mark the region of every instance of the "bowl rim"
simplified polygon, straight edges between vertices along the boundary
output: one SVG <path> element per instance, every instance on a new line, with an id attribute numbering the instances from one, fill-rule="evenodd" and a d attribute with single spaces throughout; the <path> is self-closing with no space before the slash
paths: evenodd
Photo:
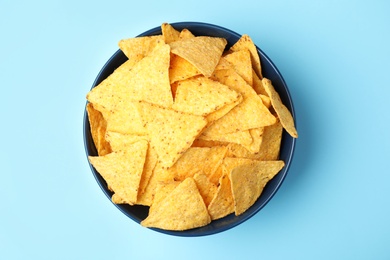
<path id="1" fill-rule="evenodd" d="M 283 130 L 282 141 L 289 137 L 290 142 L 288 153 L 286 155 L 287 159 L 284 168 L 277 175 L 279 179 L 266 199 L 259 205 L 255 209 L 253 204 L 251 210 L 239 216 L 234 216 L 234 213 L 227 216 L 221 219 L 215 220 L 206 226 L 188 230 L 180 231 L 173 231 L 156 228 L 147 228 L 161 233 L 175 236 L 188 237 L 192 237 L 212 235 L 226 231 L 235 227 L 250 219 L 266 206 L 275 195 L 284 181 L 286 177 L 293 159 L 296 143 L 296 139 L 288 136 L 285 130 Z M 111 201 L 111 194 L 107 192 L 107 187 L 103 185 L 102 178 L 90 163 L 88 159 L 91 150 L 96 149 L 91 141 L 90 127 L 86 107 L 89 102 L 86 101 L 83 118 L 83 131 L 84 147 L 88 163 L 95 179 L 103 192 L 112 204 L 118 208 L 121 212 L 140 225 L 141 219 L 127 212 L 121 204 L 116 204 Z M 281 73 L 269 57 L 255 44 L 258 52 L 261 58 L 262 65 L 266 61 L 268 65 L 275 73 L 282 86 L 277 86 L 284 90 L 283 103 L 287 101 L 289 109 L 294 119 L 295 125 L 297 128 L 295 110 L 289 89 Z M 218 25 L 208 23 L 188 21 L 190 22 L 178 22 L 170 23 L 173 27 L 181 29 L 186 28 L 200 27 L 215 30 L 221 33 L 238 38 L 242 36 L 231 30 Z M 97 75 L 92 85 L 91 90 L 102 81 L 102 75 L 106 73 L 107 67 L 121 57 L 124 59 L 122 63 L 126 60 L 122 51 L 119 48 L 105 63 Z M 134 37 L 154 35 L 161 33 L 161 26 L 157 26 Z M 224 223 L 224 218 L 233 218 L 233 221 L 229 221 L 228 224 Z M 126 205 L 129 207 L 147 207 L 145 206 L 132 206 Z M 273 178 L 270 182 L 274 180 Z"/>

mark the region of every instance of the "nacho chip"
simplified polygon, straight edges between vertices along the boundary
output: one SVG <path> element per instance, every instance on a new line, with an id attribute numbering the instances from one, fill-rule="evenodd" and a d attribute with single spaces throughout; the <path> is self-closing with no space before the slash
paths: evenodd
<path id="1" fill-rule="evenodd" d="M 157 209 L 158 209 L 162 201 L 182 182 L 178 181 L 172 181 L 168 183 L 159 183 L 157 186 L 155 195 L 153 199 L 153 203 L 151 205 L 149 209 L 149 214 L 153 213 Z"/>
<path id="2" fill-rule="evenodd" d="M 180 39 L 180 32 L 175 29 L 174 28 L 173 26 L 167 23 L 163 23 L 161 26 L 162 34 L 164 41 L 164 42 L 168 44 L 172 42 L 176 41 Z"/>
<path id="3" fill-rule="evenodd" d="M 264 131 L 264 127 L 262 127 L 258 128 L 250 129 L 249 132 L 253 140 L 251 144 L 247 145 L 244 144 L 242 145 L 252 153 L 258 153 L 260 149 L 262 142 L 262 136 Z"/>
<path id="4" fill-rule="evenodd" d="M 241 36 L 241 38 L 229 49 L 232 51 L 238 51 L 243 49 L 247 49 L 250 51 L 253 69 L 259 77 L 261 80 L 262 76 L 262 75 L 260 59 L 257 48 L 252 40 L 249 36 L 245 34 Z"/>
<path id="5" fill-rule="evenodd" d="M 192 178 L 188 178 L 182 182 L 159 203 L 158 207 L 156 206 L 154 210 L 150 212 L 147 218 L 141 222 L 141 225 L 145 227 L 153 227 L 168 230 L 185 230 L 203 226 L 210 224 L 211 220 L 206 207 L 197 187 L 195 182 Z"/>
<path id="6" fill-rule="evenodd" d="M 221 108 L 234 102 L 240 98 L 240 94 L 239 94 L 225 85 L 202 76 L 185 80 L 179 82 L 176 89 L 175 100 L 172 108 L 179 111 L 196 115 L 205 116 Z"/>
<path id="7" fill-rule="evenodd" d="M 170 57 L 170 50 L 169 45 L 163 45 L 156 48 L 147 56 L 133 66 L 128 61 L 123 64 L 97 86 L 90 91 L 87 95 L 87 99 L 92 103 L 96 103 L 101 105 L 108 110 L 119 109 L 126 109 L 127 103 L 136 100 L 141 100 L 167 107 L 173 105 L 173 99 L 170 86 L 168 73 Z"/>
<path id="8" fill-rule="evenodd" d="M 206 206 L 207 208 L 208 206 L 214 197 L 217 191 L 217 185 L 211 182 L 205 174 L 195 174 L 193 178 L 195 181 L 198 189 L 203 199 Z"/>
<path id="9" fill-rule="evenodd" d="M 201 73 L 207 77 L 211 76 L 215 68 L 218 63 L 221 56 L 227 43 L 226 39 L 222 38 L 201 36 L 197 36 L 199 37 L 195 37 L 169 43 L 171 47 L 171 52 L 187 60 L 198 69 Z"/>
<path id="10" fill-rule="evenodd" d="M 105 137 L 105 139 L 109 142 L 112 149 L 112 151 L 118 151 L 126 149 L 127 147 L 136 142 L 143 140 L 148 141 L 148 137 L 146 136 L 135 135 L 129 134 L 118 133 L 118 132 L 107 131 Z"/>
<path id="11" fill-rule="evenodd" d="M 252 74 L 253 78 L 253 82 L 252 86 L 256 93 L 259 94 L 266 96 L 268 96 L 268 95 L 264 88 L 262 81 L 253 70 Z"/>
<path id="12" fill-rule="evenodd" d="M 102 113 L 94 108 L 93 104 L 89 103 L 88 103 L 86 107 L 87 112 L 90 125 L 90 129 L 93 141 L 95 145 L 98 155 L 102 156 L 108 154 L 112 151 L 110 145 L 105 139 L 107 124 L 106 120 L 103 117 Z"/>
<path id="13" fill-rule="evenodd" d="M 242 131 L 239 131 L 231 133 L 219 134 L 201 135 L 200 134 L 199 139 L 214 141 L 224 142 L 241 144 L 242 145 L 249 146 L 253 141 L 252 137 L 250 133 L 250 130 L 246 130 Z"/>
<path id="14" fill-rule="evenodd" d="M 148 144 L 144 139 L 140 141 L 128 146 L 127 149 L 113 152 L 104 156 L 95 157 L 91 156 L 88 157 L 90 162 L 116 194 L 126 203 L 132 205 L 136 203 L 139 186 L 140 181 L 144 166 Z"/>
<path id="15" fill-rule="evenodd" d="M 139 114 L 137 107 L 134 102 L 128 102 L 123 104 L 121 109 L 113 109 L 109 111 L 106 118 L 107 122 L 107 131 L 121 133 L 125 134 L 140 135 L 146 135 L 146 130 L 143 125 L 142 120 Z"/>
<path id="16" fill-rule="evenodd" d="M 223 57 L 228 61 L 228 62 L 232 64 L 232 66 L 237 73 L 246 81 L 246 83 L 252 86 L 253 82 L 252 70 L 251 57 L 250 51 L 246 49 L 242 49 L 242 50 L 235 51 L 230 53 Z"/>
<path id="17" fill-rule="evenodd" d="M 247 98 L 241 103 L 235 107 L 228 113 L 223 117 L 219 119 L 205 129 L 203 135 L 211 137 L 214 136 L 221 136 L 225 134 L 240 131 L 244 131 L 249 129 L 258 128 L 273 124 L 276 122 L 276 118 L 270 113 L 263 103 L 260 97 L 256 95 Z"/>
<path id="18" fill-rule="evenodd" d="M 260 196 L 267 182 L 273 178 L 284 166 L 284 161 L 253 161 L 252 163 L 240 165 L 234 168 L 230 173 L 230 177 L 232 192 L 234 200 L 234 208 L 236 216 L 240 215 L 246 211 L 250 207 L 255 203 Z"/>
<path id="19" fill-rule="evenodd" d="M 138 105 L 142 119 L 149 134 L 151 146 L 155 149 L 162 167 L 170 168 L 190 146 L 203 129 L 207 123 L 207 121 L 203 117 L 179 112 L 172 109 L 160 107 L 155 105 L 144 102 L 139 102 Z"/>
<path id="20" fill-rule="evenodd" d="M 259 96 L 261 99 L 264 105 L 269 109 L 271 108 L 272 104 L 271 105 L 271 100 L 268 96 L 260 94 L 259 95 Z"/>
<path id="21" fill-rule="evenodd" d="M 182 39 L 186 39 L 195 37 L 190 30 L 186 29 L 184 29 L 181 31 L 180 32 L 179 38 L 182 40 Z"/>
<path id="22" fill-rule="evenodd" d="M 135 64 L 153 51 L 157 47 L 155 46 L 160 46 L 164 44 L 164 40 L 162 35 L 158 35 L 154 36 L 148 36 L 132 38 L 124 39 L 120 40 L 118 44 L 123 53 L 126 55 L 129 60 L 128 62 L 130 67 L 131 67 Z"/>
<path id="23" fill-rule="evenodd" d="M 202 74 L 201 73 L 197 68 L 185 59 L 177 55 L 173 54 L 172 53 L 170 63 L 169 74 L 170 82 L 171 84 L 177 81 L 182 80 L 198 75 Z"/>
<path id="24" fill-rule="evenodd" d="M 298 135 L 292 115 L 288 109 L 282 102 L 279 95 L 275 90 L 270 80 L 266 78 L 263 78 L 262 82 L 271 100 L 272 105 L 279 118 L 281 123 L 286 131 L 294 138 L 298 138 Z"/>
<path id="25" fill-rule="evenodd" d="M 225 174 L 220 178 L 219 183 L 219 185 L 216 192 L 214 197 L 210 203 L 208 207 L 208 211 L 210 215 L 212 220 L 214 220 L 222 218 L 234 212 L 234 203 L 231 185 L 229 178 L 227 174 Z"/>
<path id="26" fill-rule="evenodd" d="M 259 151 L 254 158 L 260 160 L 277 160 L 279 157 L 279 155 L 281 144 L 283 129 L 283 128 L 279 120 L 278 121 L 278 122 L 273 125 L 265 127 L 264 128 L 263 138 L 261 146 Z"/>

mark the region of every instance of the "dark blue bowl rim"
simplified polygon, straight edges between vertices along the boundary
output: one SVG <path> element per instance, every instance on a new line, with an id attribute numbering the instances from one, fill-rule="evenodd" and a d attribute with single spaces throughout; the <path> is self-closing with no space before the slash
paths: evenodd
<path id="1" fill-rule="evenodd" d="M 264 208 L 277 192 L 284 181 L 286 177 L 292 161 L 296 143 L 296 140 L 283 131 L 282 143 L 280 159 L 284 160 L 285 166 L 265 187 L 260 197 L 253 206 L 240 216 L 235 216 L 234 213 L 227 216 L 221 219 L 212 221 L 209 225 L 203 227 L 182 231 L 173 231 L 154 228 L 148 228 L 161 233 L 175 236 L 190 237 L 203 236 L 215 234 L 228 230 L 248 220 Z M 87 112 L 85 107 L 83 118 L 83 130 L 84 144 L 87 160 L 95 179 L 100 187 L 112 204 L 116 206 L 119 210 L 135 222 L 140 223 L 147 213 L 148 208 L 144 206 L 134 206 L 115 204 L 111 202 L 112 193 L 108 190 L 107 185 L 100 175 L 88 161 L 88 155 L 96 156 L 97 153 L 93 143 L 89 128 L 89 124 Z M 283 77 L 275 65 L 263 51 L 257 46 L 262 65 L 263 75 L 271 80 L 275 88 L 278 92 L 283 102 L 290 111 L 293 116 L 296 124 L 296 117 L 292 98 L 286 83 Z M 196 35 L 202 35 L 215 36 L 227 38 L 228 43 L 227 48 L 242 36 L 233 31 L 217 25 L 200 22 L 177 22 L 175 23 L 170 23 L 173 27 L 179 30 L 186 28 Z M 117 50 L 104 65 L 97 76 L 91 88 L 95 87 L 117 67 L 127 59 L 124 55 L 121 50 Z M 140 34 L 136 37 L 161 34 L 161 27 L 157 26 Z M 141 212 L 142 217 L 137 216 L 134 212 L 138 213 Z"/>

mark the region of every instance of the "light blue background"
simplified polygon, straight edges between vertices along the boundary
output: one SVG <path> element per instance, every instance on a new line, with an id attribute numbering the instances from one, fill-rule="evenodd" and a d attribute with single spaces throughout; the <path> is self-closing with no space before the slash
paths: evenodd
<path id="1" fill-rule="evenodd" d="M 28 1 L 0 0 L 0 81 L 1 91 L 0 114 L 1 123 L 0 132 L 0 259 L 279 259 L 390 259 L 390 136 L 389 78 L 390 70 L 390 1 L 313 1 L 309 0 L 287 1 L 147 1 Z M 249 34 L 260 48 L 271 58 L 285 78 L 294 101 L 299 134 L 294 159 L 285 182 L 270 203 L 258 214 L 238 227 L 213 236 L 190 238 L 168 236 L 141 227 L 129 219 L 113 206 L 99 188 L 88 166 L 84 150 L 82 129 L 85 97 L 101 67 L 117 49 L 117 40 L 135 36 L 162 23 L 163 22 L 197 21 L 217 24 L 242 34 Z"/>

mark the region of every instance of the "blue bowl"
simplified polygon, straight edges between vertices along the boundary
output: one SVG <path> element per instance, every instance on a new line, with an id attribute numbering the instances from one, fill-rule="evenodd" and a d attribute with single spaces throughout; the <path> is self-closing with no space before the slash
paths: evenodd
<path id="1" fill-rule="evenodd" d="M 296 140 L 289 135 L 284 131 L 283 133 L 280 152 L 280 159 L 285 162 L 285 167 L 267 184 L 258 200 L 245 212 L 239 216 L 231 214 L 221 219 L 213 221 L 206 226 L 184 231 L 171 231 L 154 228 L 150 229 L 167 234 L 177 236 L 185 236 L 189 237 L 211 235 L 228 230 L 244 222 L 259 212 L 271 199 L 282 184 L 287 174 L 293 156 Z M 257 48 L 260 56 L 263 76 L 271 80 L 275 89 L 279 94 L 282 101 L 291 112 L 295 119 L 295 114 L 292 100 L 287 86 L 282 76 L 276 67 L 260 48 Z M 195 35 L 222 37 L 226 39 L 228 43 L 226 48 L 232 46 L 241 36 L 241 35 L 228 29 L 215 25 L 205 23 L 193 22 L 170 23 L 175 29 L 179 30 L 187 28 Z M 92 88 L 96 86 L 106 78 L 128 58 L 118 49 L 102 68 L 94 82 Z M 149 208 L 144 206 L 137 205 L 133 206 L 113 203 L 120 211 L 133 220 L 138 223 L 147 217 Z M 97 151 L 94 145 L 90 131 L 90 127 L 86 110 L 84 111 L 84 143 L 87 156 L 97 156 Z M 110 201 L 113 194 L 108 188 L 106 182 L 90 163 L 90 167 L 95 178 L 104 193 Z M 148 36 L 161 34 L 161 27 L 159 26 L 138 35 L 141 36 Z"/>

